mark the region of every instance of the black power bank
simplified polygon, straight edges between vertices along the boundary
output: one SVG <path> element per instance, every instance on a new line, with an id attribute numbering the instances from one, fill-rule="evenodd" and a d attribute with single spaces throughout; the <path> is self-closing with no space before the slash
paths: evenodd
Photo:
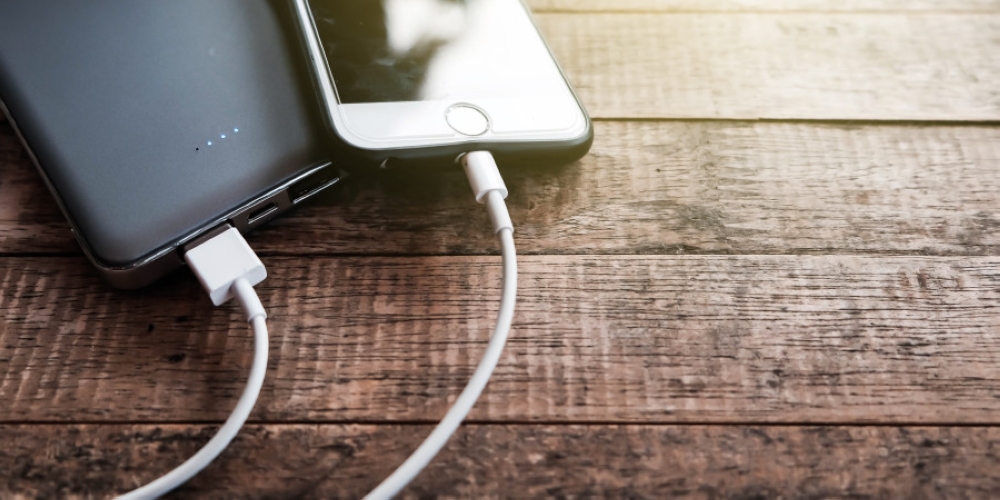
<path id="1" fill-rule="evenodd" d="M 221 225 L 233 224 L 244 233 L 340 179 L 323 147 L 325 132 L 296 37 L 289 35 L 287 2 L 259 0 L 5 0 L 0 3 L 0 102 L 60 205 L 84 251 L 111 285 L 123 288 L 142 287 L 183 263 L 178 248 Z"/>

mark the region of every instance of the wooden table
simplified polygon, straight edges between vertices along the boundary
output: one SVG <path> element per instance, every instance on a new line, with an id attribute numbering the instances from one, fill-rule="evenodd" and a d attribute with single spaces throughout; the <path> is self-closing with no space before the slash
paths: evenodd
<path id="1" fill-rule="evenodd" d="M 520 257 L 521 291 L 514 331 L 500 367 L 467 424 L 404 497 L 997 498 L 1000 494 L 1000 6 L 998 0 L 532 0 L 539 24 L 595 120 L 596 140 L 588 157 L 560 169 L 505 165 Z M 220 459 L 176 494 L 174 498 L 356 498 L 377 484 L 419 443 L 464 385 L 482 351 L 497 308 L 500 263 L 481 208 L 474 203 L 460 171 L 434 176 L 401 173 L 355 177 L 336 192 L 251 236 L 272 275 L 260 290 L 271 314 L 272 346 L 266 385 L 249 424 Z M 105 287 L 84 258 L 7 123 L 0 125 L 0 402 L 0 498 L 101 498 L 136 487 L 182 462 L 205 442 L 234 405 L 250 364 L 250 336 L 234 308 L 212 308 L 193 279 L 181 272 L 140 293 L 124 293 Z"/>

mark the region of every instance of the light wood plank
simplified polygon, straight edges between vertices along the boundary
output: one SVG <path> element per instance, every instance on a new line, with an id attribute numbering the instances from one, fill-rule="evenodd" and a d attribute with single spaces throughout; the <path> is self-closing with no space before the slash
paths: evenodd
<path id="1" fill-rule="evenodd" d="M 601 122 L 591 154 L 579 163 L 551 170 L 527 165 L 504 166 L 520 252 L 536 254 L 581 253 L 796 253 L 914 253 L 938 255 L 999 255 L 1000 243 L 1000 128 L 967 126 L 868 126 L 770 123 Z M 282 218 L 250 238 L 254 246 L 263 253 L 431 254 L 492 252 L 496 245 L 486 230 L 482 208 L 472 202 L 463 173 L 456 170 L 444 172 L 389 172 L 379 177 L 356 176 L 321 201 Z M 0 138 L 0 252 L 76 252 L 76 245 L 47 191 L 9 134 Z"/>
<path id="2" fill-rule="evenodd" d="M 512 339 L 491 384 L 471 416 L 478 420 L 670 422 L 931 422 L 1000 423 L 1000 258 L 735 256 L 649 257 L 552 256 L 522 258 L 520 299 Z M 341 421 L 436 420 L 468 379 L 485 345 L 499 294 L 497 257 L 351 258 L 266 258 L 271 273 L 260 292 L 270 311 L 272 340 L 269 376 L 253 419 Z M 193 280 L 182 277 L 144 293 L 129 295 L 111 291 L 96 280 L 82 259 L 8 258 L 1 260 L 0 399 L 7 404 L 0 417 L 5 422 L 130 420 L 183 421 L 225 418 L 241 389 L 251 355 L 250 336 L 233 308 L 213 309 Z"/>
<path id="3" fill-rule="evenodd" d="M 468 426 L 461 428 L 450 444 L 399 498 L 922 498 L 997 498 L 1000 487 L 994 466 L 1000 458 L 1000 429 L 970 428 L 663 426 Z M 245 428 L 218 460 L 169 498 L 360 498 L 400 463 L 430 429 L 425 426 L 268 425 Z M 9 471 L 9 481 L 0 484 L 0 496 L 7 498 L 106 498 L 150 480 L 180 463 L 208 439 L 213 429 L 199 426 L 78 425 L 70 426 L 0 426 L 0 469 Z"/>
<path id="4" fill-rule="evenodd" d="M 593 117 L 603 118 L 672 118 L 898 120 L 1000 120 L 1000 93 L 992 83 L 1000 80 L 1000 15 L 948 15 L 726 14 L 543 14 L 537 16 L 541 29 Z"/>
<path id="5" fill-rule="evenodd" d="M 591 114 L 597 118 L 686 118 L 1000 121 L 1000 93 L 992 83 L 1000 80 L 1000 14 L 979 13 L 850 15 L 822 13 L 754 14 L 742 13 L 724 14 L 610 13 L 578 14 L 546 13 L 536 15 L 539 25 Z"/>
<path id="6" fill-rule="evenodd" d="M 995 12 L 1000 10 L 1000 1 L 994 0 L 809 0 L 544 0 L 528 0 L 528 4 L 535 12 L 554 11 L 579 12 L 625 12 L 629 11 L 646 12 L 829 12 L 938 12 Z"/>

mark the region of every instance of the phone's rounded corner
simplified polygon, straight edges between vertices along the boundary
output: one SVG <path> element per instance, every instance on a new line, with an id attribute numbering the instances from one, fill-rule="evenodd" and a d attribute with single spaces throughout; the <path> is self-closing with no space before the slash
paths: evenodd
<path id="1" fill-rule="evenodd" d="M 592 120 L 581 105 L 581 110 L 583 111 L 585 120 L 585 128 L 583 133 L 574 140 L 568 141 L 567 146 L 568 158 L 567 163 L 581 159 L 588 154 L 593 144 L 595 138 L 595 134 Z"/>
<path id="2" fill-rule="evenodd" d="M 85 254 L 97 271 L 99 276 L 112 287 L 122 290 L 134 290 L 143 288 L 153 283 L 184 265 L 178 253 L 169 249 L 157 253 L 151 256 L 129 264 L 118 265 L 106 263 L 92 253 L 90 249 L 81 244 Z"/>

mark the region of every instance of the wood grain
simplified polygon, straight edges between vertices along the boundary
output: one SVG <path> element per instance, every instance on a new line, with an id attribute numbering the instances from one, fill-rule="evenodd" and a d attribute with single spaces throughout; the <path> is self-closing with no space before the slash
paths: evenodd
<path id="1" fill-rule="evenodd" d="M 549 44 L 594 118 L 684 118 L 995 121 L 1000 119 L 1000 91 L 992 82 L 1000 80 L 1000 15 L 960 15 L 935 13 L 931 15 L 751 14 L 543 14 L 536 16 Z"/>
<path id="2" fill-rule="evenodd" d="M 514 332 L 498 370 L 470 418 L 481 421 L 622 422 L 999 423 L 1000 407 L 1000 258 L 801 256 L 645 257 L 539 256 L 522 258 L 520 296 Z M 332 258 L 266 258 L 271 277 L 260 287 L 272 330 L 271 360 L 266 385 L 252 418 L 265 421 L 435 421 L 468 379 L 485 345 L 498 297 L 499 264 L 496 257 Z M 0 397 L 7 405 L 0 417 L 5 422 L 114 421 L 154 422 L 223 419 L 234 404 L 250 361 L 250 337 L 234 309 L 212 309 L 193 280 L 183 276 L 147 292 L 130 295 L 112 291 L 95 280 L 83 259 L 7 258 L 0 261 L 3 296 L 0 306 Z"/>
<path id="3" fill-rule="evenodd" d="M 471 419 L 402 498 L 1000 498 L 1000 202 L 1000 3 L 996 0 L 661 0 L 530 0 L 542 30 L 597 123 L 593 153 L 567 167 L 504 166 L 522 259 L 520 301 L 509 348 Z M 247 427 L 217 461 L 173 498 L 344 498 L 361 496 L 415 448 L 464 385 L 485 345 L 496 307 L 500 266 L 480 208 L 472 203 L 462 174 L 393 171 L 356 175 L 338 190 L 251 237 L 270 269 L 261 293 L 271 315 L 271 360 L 264 391 Z M 193 279 L 180 273 L 142 292 L 115 292 L 98 281 L 6 122 L 0 124 L 0 402 L 0 498 L 105 498 L 148 481 L 183 461 L 208 439 L 236 402 L 250 361 L 250 336 L 233 308 L 212 309 Z"/>
<path id="4" fill-rule="evenodd" d="M 1000 128 L 975 126 L 877 126 L 733 122 L 603 122 L 596 125 L 597 138 L 590 155 L 579 163 L 556 169 L 506 165 L 504 175 L 512 194 L 508 202 L 517 227 L 519 252 L 531 254 L 589 253 L 622 254 L 720 253 L 735 254 L 912 253 L 930 255 L 1000 255 Z M 264 254 L 475 254 L 494 251 L 495 244 L 484 228 L 485 214 L 472 201 L 462 172 L 394 172 L 379 176 L 354 176 L 335 192 L 252 235 L 252 244 Z M 47 191 L 8 131 L 0 137 L 0 249 L 4 253 L 78 252 L 77 247 Z"/>
<path id="5" fill-rule="evenodd" d="M 58 209 L 53 197 L 46 188 L 40 175 L 32 164 L 26 151 L 20 143 L 9 123 L 3 120 L 0 124 L 0 253 L 79 251 L 72 236 L 69 225 Z"/>
<path id="6" fill-rule="evenodd" d="M 994 0 L 843 0 L 839 1 L 823 0 L 616 0 L 612 2 L 604 0 L 528 0 L 528 4 L 534 12 L 557 11 L 589 13 L 587 12 L 718 12 L 722 13 L 741 12 L 850 12 L 854 13 L 951 12 L 1000 12 L 1000 1 Z"/>
<path id="7" fill-rule="evenodd" d="M 1000 80 L 1000 18 L 996 0 L 984 0 L 990 12 L 942 12 L 865 15 L 826 13 L 774 13 L 684 14 L 618 12 L 580 14 L 540 13 L 536 17 L 540 28 L 594 118 L 643 118 L 782 119 L 1000 121 L 1000 92 L 992 82 Z"/>
<path id="8" fill-rule="evenodd" d="M 995 498 L 1000 487 L 995 471 L 1000 455 L 1000 432 L 997 428 L 681 426 L 551 426 L 465 425 L 437 458 L 399 498 L 921 498 Z M 265 425 L 246 428 L 216 462 L 169 498 L 359 498 L 390 472 L 430 429 L 424 426 Z M 142 483 L 179 464 L 209 438 L 214 429 L 200 426 L 83 425 L 55 426 L 0 426 L 0 469 L 10 471 L 8 481 L 0 482 L 0 496 L 7 498 L 106 498 Z"/>

